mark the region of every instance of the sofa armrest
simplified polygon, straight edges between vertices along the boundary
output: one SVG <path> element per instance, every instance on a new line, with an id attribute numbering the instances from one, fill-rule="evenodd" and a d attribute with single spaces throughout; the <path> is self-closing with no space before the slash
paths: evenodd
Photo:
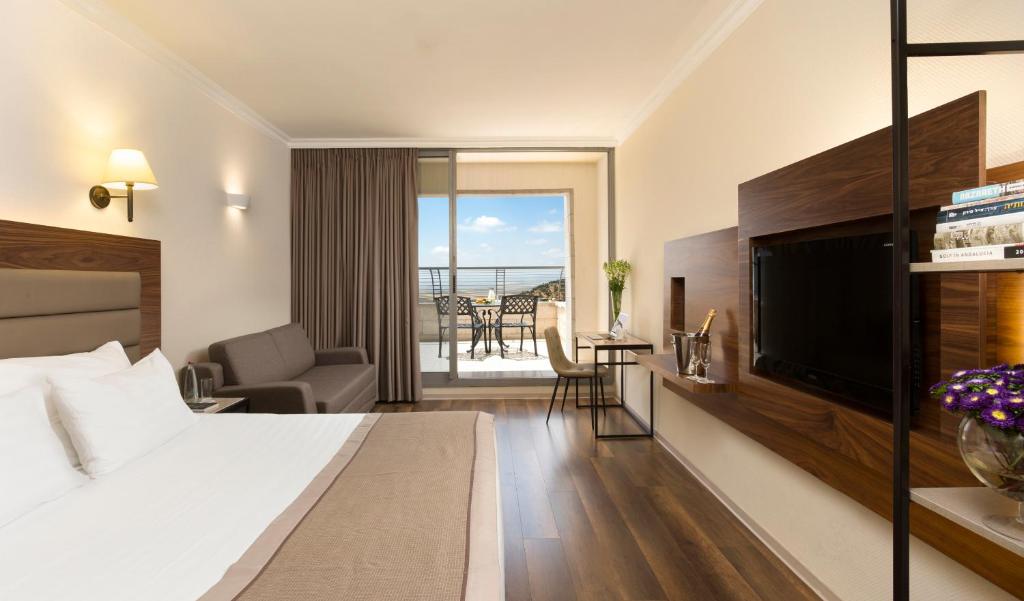
<path id="1" fill-rule="evenodd" d="M 315 365 L 361 364 L 368 363 L 367 353 L 364 349 L 357 347 L 339 347 L 315 351 Z"/>
<path id="2" fill-rule="evenodd" d="M 213 389 L 216 390 L 224 386 L 223 366 L 219 363 L 211 362 L 200 362 L 192 364 L 195 369 L 199 379 L 208 378 L 213 378 Z"/>
<path id="3" fill-rule="evenodd" d="M 223 397 L 246 397 L 249 401 L 249 413 L 276 413 L 280 414 L 295 413 L 303 413 L 316 414 L 317 410 L 311 387 L 308 383 L 295 381 L 280 381 L 249 385 L 240 385 L 226 386 L 216 390 L 216 395 Z"/>

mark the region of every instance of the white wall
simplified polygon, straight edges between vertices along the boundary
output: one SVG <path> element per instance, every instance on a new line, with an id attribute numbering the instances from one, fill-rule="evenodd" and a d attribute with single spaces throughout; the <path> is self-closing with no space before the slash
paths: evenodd
<path id="1" fill-rule="evenodd" d="M 286 146 L 220 107 L 193 85 L 56 0 L 8 0 L 4 4 L 4 32 L 0 42 L 0 218 L 161 240 L 162 244 L 162 347 L 174 365 L 204 355 L 209 342 L 282 323 L 289 321 L 289 154 Z M 114 200 L 107 210 L 96 210 L 86 200 L 89 187 L 99 182 L 110 149 L 123 146 L 143 149 L 160 183 L 159 190 L 136 193 L 134 224 L 127 223 L 124 200 Z M 224 207 L 224 191 L 243 192 L 252 195 L 252 208 L 246 213 Z"/>
<path id="2" fill-rule="evenodd" d="M 635 334 L 661 341 L 663 244 L 668 240 L 737 224 L 737 184 L 885 126 L 890 123 L 889 88 L 888 2 L 839 0 L 768 0 L 617 149 L 617 256 L 633 261 L 635 269 L 625 302 Z M 700 409 L 657 387 L 657 427 L 662 435 L 734 502 L 842 600 L 871 601 L 890 598 L 891 551 L 889 523 Z M 1024 159 L 1023 57 L 989 57 L 916 61 L 910 69 L 911 112 L 919 112 L 977 89 L 989 89 L 989 166 Z M 916 40 L 1024 37 L 1024 4 L 1010 0 L 992 0 L 982 3 L 951 0 L 920 0 L 912 3 L 911 36 Z M 1004 592 L 919 542 L 912 550 L 912 594 L 917 600 L 1010 599 Z M 646 413 L 646 385 L 627 392 L 638 413 Z M 639 372 L 628 382 L 646 382 Z"/>

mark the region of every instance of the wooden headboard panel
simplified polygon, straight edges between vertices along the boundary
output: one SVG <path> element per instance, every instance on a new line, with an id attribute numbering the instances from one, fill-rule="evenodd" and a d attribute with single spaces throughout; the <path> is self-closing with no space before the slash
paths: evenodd
<path id="1" fill-rule="evenodd" d="M 143 356 L 160 346 L 161 324 L 160 241 L 0 220 L 0 268 L 129 272 L 138 272 L 141 280 L 141 328 L 140 351 Z"/>

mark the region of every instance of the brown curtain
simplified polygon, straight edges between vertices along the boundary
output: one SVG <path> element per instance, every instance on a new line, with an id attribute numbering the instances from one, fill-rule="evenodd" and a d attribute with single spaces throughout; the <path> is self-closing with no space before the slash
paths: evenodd
<path id="1" fill-rule="evenodd" d="M 380 399 L 387 401 L 414 401 L 420 399 L 421 387 L 418 346 L 417 281 L 417 152 L 413 149 L 296 149 L 292 151 L 292 257 L 292 317 L 306 329 L 315 347 L 354 346 L 365 348 L 372 363 L 377 367 Z"/>

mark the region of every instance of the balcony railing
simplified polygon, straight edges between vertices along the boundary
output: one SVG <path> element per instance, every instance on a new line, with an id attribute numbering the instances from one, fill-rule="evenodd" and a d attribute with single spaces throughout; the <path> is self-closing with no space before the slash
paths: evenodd
<path id="1" fill-rule="evenodd" d="M 457 271 L 457 294 L 474 298 L 488 296 L 489 291 L 494 290 L 497 297 L 516 294 L 534 294 L 545 300 L 565 301 L 565 268 L 561 266 L 497 266 L 493 267 L 459 267 Z M 419 299 L 421 303 L 432 303 L 434 297 L 449 294 L 450 270 L 446 267 L 419 267 Z"/>

